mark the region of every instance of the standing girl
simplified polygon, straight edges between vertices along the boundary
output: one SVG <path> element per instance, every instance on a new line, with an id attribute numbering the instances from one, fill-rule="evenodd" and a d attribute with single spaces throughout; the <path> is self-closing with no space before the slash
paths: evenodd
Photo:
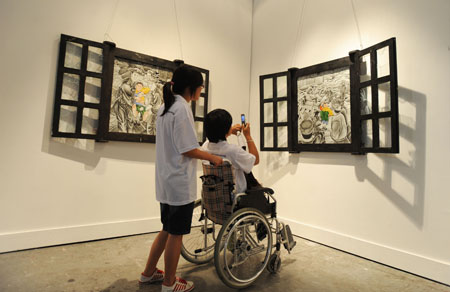
<path id="1" fill-rule="evenodd" d="M 140 282 L 152 282 L 163 281 L 161 291 L 191 291 L 194 287 L 193 282 L 183 280 L 175 276 L 182 245 L 182 235 L 190 233 L 191 224 L 194 202 L 197 196 L 196 183 L 196 177 L 197 159 L 207 160 L 216 165 L 222 164 L 222 158 L 200 150 L 195 131 L 193 115 L 188 102 L 198 100 L 203 88 L 203 78 L 200 72 L 186 66 L 180 66 L 175 71 L 171 81 L 165 84 L 163 90 L 164 105 L 159 109 L 156 125 L 156 199 L 160 202 L 161 220 L 163 227 L 152 244 L 146 267 L 140 278 Z M 165 271 L 158 270 L 156 265 L 164 250 Z"/>

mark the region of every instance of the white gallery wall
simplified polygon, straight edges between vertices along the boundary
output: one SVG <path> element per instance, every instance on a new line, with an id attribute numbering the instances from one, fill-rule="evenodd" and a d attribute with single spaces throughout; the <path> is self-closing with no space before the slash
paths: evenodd
<path id="1" fill-rule="evenodd" d="M 154 231 L 159 230 L 159 207 L 154 198 L 154 175 L 155 145 L 123 142 L 57 141 L 50 137 L 59 41 L 61 33 L 101 42 L 105 40 L 113 41 L 121 48 L 170 60 L 183 58 L 186 62 L 210 70 L 210 109 L 219 107 L 228 109 L 236 122 L 241 113 L 246 113 L 252 125 L 254 140 L 259 141 L 259 75 L 285 71 L 291 67 L 304 67 L 346 56 L 348 51 L 370 46 L 391 37 L 397 37 L 400 125 L 400 154 L 355 156 L 344 153 L 263 153 L 255 174 L 265 184 L 275 189 L 279 204 L 278 215 L 290 224 L 295 234 L 445 283 L 450 284 L 450 196 L 446 182 L 450 180 L 450 138 L 448 110 L 450 106 L 450 2 L 446 0 L 407 0 L 385 1 L 354 0 L 354 11 L 350 0 L 202 0 L 176 1 L 176 15 L 173 1 L 142 0 L 54 1 L 0 0 L 0 131 L 2 138 L 0 153 L 0 252 Z M 181 43 L 178 37 L 177 19 Z"/>
<path id="2" fill-rule="evenodd" d="M 0 99 L 0 132 L 2 136 L 0 150 L 0 252 L 160 230 L 159 205 L 155 200 L 154 171 L 155 145 L 146 143 L 75 141 L 58 142 L 50 138 L 60 33 L 66 34 L 98 42 L 113 41 L 121 48 L 170 60 L 183 58 L 185 62 L 210 70 L 210 108 L 225 107 L 238 119 L 241 106 L 248 107 L 248 99 L 250 71 L 252 1 L 200 0 L 176 1 L 176 18 L 174 1 L 152 1 L 146 0 L 120 1 L 114 0 L 92 1 L 64 1 L 1 0 L 0 5 Z M 244 91 L 243 95 L 231 94 Z M 177 19 L 181 44 L 178 36 Z"/>
<path id="3" fill-rule="evenodd" d="M 347 56 L 349 51 L 367 47 L 392 37 L 397 39 L 400 127 L 400 155 L 373 154 L 357 156 L 345 153 L 303 153 L 297 154 L 264 152 L 256 176 L 275 189 L 279 204 L 278 215 L 291 225 L 294 234 L 445 283 L 450 284 L 450 192 L 446 183 L 450 181 L 450 117 L 448 113 L 450 106 L 450 1 L 444 0 L 423 1 L 419 0 L 379 1 L 357 0 L 343 0 L 291 0 L 279 1 L 255 0 L 253 8 L 253 24 L 250 119 L 255 125 L 259 120 L 259 75 L 285 71 L 291 67 L 301 68 Z M 364 277 L 364 270 L 356 277 Z"/>

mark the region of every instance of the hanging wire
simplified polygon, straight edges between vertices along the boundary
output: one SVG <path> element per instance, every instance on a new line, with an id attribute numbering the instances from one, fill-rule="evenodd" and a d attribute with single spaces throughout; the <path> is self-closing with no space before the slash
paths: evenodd
<path id="1" fill-rule="evenodd" d="M 251 120 L 250 119 L 250 115 L 251 111 L 250 112 L 251 106 L 251 87 L 252 69 L 252 57 L 250 53 L 250 66 L 249 75 L 250 75 L 249 79 L 249 83 L 248 102 L 248 107 L 247 114 L 248 112 L 247 121 Z M 250 49 L 252 52 L 253 48 L 253 24 L 254 6 L 254 0 L 252 2 L 252 14 L 251 25 L 252 23 L 251 36 Z"/>
<path id="2" fill-rule="evenodd" d="M 107 41 L 108 39 L 113 42 L 114 42 L 109 33 L 110 33 L 115 16 L 119 2 L 121 0 L 117 0 L 114 7 L 113 12 L 111 16 L 111 18 L 107 28 L 104 35 L 104 40 Z"/>
<path id="3" fill-rule="evenodd" d="M 294 51 L 292 55 L 291 66 L 292 67 L 294 67 L 294 62 L 296 54 L 297 49 L 298 47 L 298 43 L 300 39 L 301 34 L 303 25 L 303 15 L 305 8 L 305 7 L 307 0 L 304 0 L 303 3 L 299 19 L 297 30 L 296 38 L 294 46 Z"/>
<path id="4" fill-rule="evenodd" d="M 360 31 L 359 24 L 356 14 L 356 10 L 355 8 L 354 1 L 352 0 L 350 0 L 351 2 L 353 13 L 357 29 L 360 45 L 360 48 L 362 51 L 363 47 L 361 33 Z"/>
<path id="5" fill-rule="evenodd" d="M 178 35 L 179 43 L 180 50 L 181 60 L 184 60 L 183 55 L 182 45 L 180 29 L 179 25 L 177 9 L 176 4 L 176 0 L 173 0 L 174 7 L 175 13 L 176 22 Z"/>

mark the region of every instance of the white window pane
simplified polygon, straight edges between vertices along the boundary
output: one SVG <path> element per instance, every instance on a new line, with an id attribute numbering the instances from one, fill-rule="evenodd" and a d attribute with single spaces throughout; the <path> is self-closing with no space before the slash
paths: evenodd
<path id="1" fill-rule="evenodd" d="M 204 111 L 205 109 L 204 104 L 205 102 L 204 97 L 200 97 L 195 103 L 195 116 L 198 117 L 204 117 Z"/>
<path id="2" fill-rule="evenodd" d="M 273 79 L 271 78 L 267 78 L 269 79 L 264 79 L 263 81 L 264 99 L 268 99 L 273 98 Z"/>
<path id="3" fill-rule="evenodd" d="M 379 131 L 380 147 L 392 147 L 392 141 L 391 122 L 391 118 L 383 118 L 379 119 Z"/>
<path id="4" fill-rule="evenodd" d="M 62 91 L 61 95 L 61 99 L 77 101 L 78 99 L 79 89 L 80 77 L 79 75 L 64 73 L 63 78 Z"/>
<path id="5" fill-rule="evenodd" d="M 87 70 L 87 71 L 100 73 L 102 72 L 103 60 L 103 50 L 104 49 L 96 47 L 90 46 L 88 48 Z"/>
<path id="6" fill-rule="evenodd" d="M 383 47 L 385 48 L 378 49 L 377 52 L 377 77 L 379 78 L 385 76 L 390 75 L 389 58 L 389 47 Z"/>
<path id="7" fill-rule="evenodd" d="M 372 124 L 372 120 L 363 120 L 362 123 L 362 139 L 363 147 L 367 147 L 368 148 L 373 147 L 373 135 Z"/>
<path id="8" fill-rule="evenodd" d="M 278 98 L 282 97 L 286 97 L 287 95 L 287 76 L 282 76 L 277 78 L 277 96 Z"/>
<path id="9" fill-rule="evenodd" d="M 199 121 L 196 121 L 195 123 L 195 127 L 197 135 L 198 142 L 199 141 L 203 141 L 203 122 Z"/>
<path id="10" fill-rule="evenodd" d="M 282 101 L 277 103 L 277 118 L 278 122 L 287 122 L 288 109 L 287 106 L 287 101 Z"/>
<path id="11" fill-rule="evenodd" d="M 391 110 L 391 101 L 390 86 L 390 82 L 386 82 L 378 85 L 378 92 L 379 108 L 379 112 L 386 112 Z"/>
<path id="12" fill-rule="evenodd" d="M 60 109 L 60 113 L 59 126 L 58 131 L 64 133 L 75 133 L 76 128 L 76 124 L 77 108 L 72 106 L 62 105 Z"/>
<path id="13" fill-rule="evenodd" d="M 269 102 L 270 103 L 264 103 L 264 120 L 263 118 L 264 123 L 272 123 L 273 121 L 273 103 Z"/>
<path id="14" fill-rule="evenodd" d="M 82 46 L 82 44 L 71 42 L 66 42 L 66 50 L 65 54 L 64 67 L 69 68 L 78 69 L 78 71 L 81 67 Z"/>
<path id="15" fill-rule="evenodd" d="M 288 145 L 288 131 L 286 126 L 282 126 L 277 128 L 277 140 L 278 144 L 277 147 L 287 147 Z"/>
<path id="16" fill-rule="evenodd" d="M 89 108 L 84 108 L 83 110 L 82 125 L 81 133 L 84 134 L 91 134 L 95 135 L 97 133 L 99 118 L 99 112 L 97 109 Z"/>
<path id="17" fill-rule="evenodd" d="M 96 104 L 100 103 L 101 93 L 101 79 L 93 77 L 86 77 L 85 86 L 85 102 L 96 103 Z"/>
<path id="18" fill-rule="evenodd" d="M 201 73 L 202 75 L 204 86 L 201 92 L 204 93 L 206 92 L 206 81 L 207 83 L 206 79 L 206 75 L 205 73 Z"/>
<path id="19" fill-rule="evenodd" d="M 367 81 L 371 79 L 371 69 L 370 58 L 370 54 L 365 54 L 367 55 L 363 55 L 360 59 L 360 82 L 362 82 Z"/>
<path id="20" fill-rule="evenodd" d="M 365 115 L 373 113 L 372 112 L 372 93 L 371 86 L 369 86 L 367 87 L 361 88 L 360 92 L 360 96 L 361 104 L 360 103 L 361 109 L 361 115 Z"/>
<path id="21" fill-rule="evenodd" d="M 274 132 L 272 127 L 265 127 L 264 130 L 264 147 L 272 148 L 274 145 L 274 136 L 273 132 Z"/>

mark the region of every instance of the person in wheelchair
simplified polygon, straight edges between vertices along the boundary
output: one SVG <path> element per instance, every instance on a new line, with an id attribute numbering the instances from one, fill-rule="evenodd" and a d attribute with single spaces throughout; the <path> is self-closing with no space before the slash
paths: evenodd
<path id="1" fill-rule="evenodd" d="M 232 164 L 235 176 L 236 192 L 239 193 L 245 192 L 247 188 L 247 184 L 244 173 L 250 173 L 254 165 L 259 164 L 259 154 L 255 144 L 251 136 L 249 122 L 245 125 L 236 124 L 232 126 L 232 118 L 229 112 L 223 109 L 215 109 L 207 114 L 204 123 L 206 136 L 208 140 L 202 145 L 202 150 L 229 160 Z M 241 131 L 247 141 L 249 152 L 243 150 L 240 146 L 228 143 L 227 138 L 232 135 L 237 135 Z"/>
<path id="2" fill-rule="evenodd" d="M 208 140 L 202 145 L 202 149 L 210 154 L 222 157 L 225 162 L 220 165 L 212 165 L 203 160 L 202 191 L 201 199 L 195 201 L 195 207 L 192 232 L 184 238 L 181 253 L 186 260 L 195 264 L 205 264 L 214 258 L 214 264 L 219 278 L 228 286 L 234 289 L 242 289 L 251 285 L 261 274 L 265 268 L 271 273 L 278 273 L 281 264 L 280 251 L 282 245 L 290 252 L 296 244 L 289 227 L 276 218 L 276 200 L 272 189 L 261 186 L 251 174 L 253 166 L 259 163 L 259 155 L 250 133 L 250 125 L 232 125 L 232 117 L 226 110 L 216 109 L 207 114 L 204 121 L 205 133 Z M 232 135 L 239 135 L 238 130 L 242 132 L 247 141 L 249 153 L 239 146 L 228 143 L 226 138 Z"/>
<path id="3" fill-rule="evenodd" d="M 239 208 L 250 207 L 254 207 L 265 213 L 269 212 L 267 200 L 263 192 L 254 191 L 262 187 L 252 174 L 252 168 L 259 163 L 259 152 L 251 136 L 250 126 L 249 122 L 244 125 L 237 124 L 232 125 L 232 118 L 229 112 L 223 109 L 215 109 L 207 114 L 204 121 L 205 133 L 208 140 L 202 145 L 202 150 L 221 157 L 230 161 L 233 169 L 235 188 L 235 194 L 243 193 L 251 191 L 248 195 L 239 198 Z M 238 135 L 241 131 L 248 145 L 248 152 L 238 145 L 228 143 L 227 138 L 232 135 Z"/>

